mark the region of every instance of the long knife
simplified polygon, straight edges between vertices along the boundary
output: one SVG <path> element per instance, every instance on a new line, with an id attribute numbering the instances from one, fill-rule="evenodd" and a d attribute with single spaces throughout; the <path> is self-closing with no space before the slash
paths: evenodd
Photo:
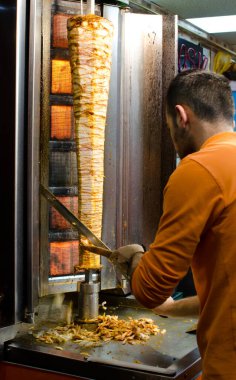
<path id="1" fill-rule="evenodd" d="M 40 189 L 41 193 L 50 204 L 52 206 L 75 228 L 93 244 L 94 244 L 94 246 L 103 248 L 105 250 L 98 252 L 97 250 L 97 253 L 103 256 L 109 257 L 109 253 L 111 253 L 111 251 L 107 245 L 101 240 L 85 225 L 71 212 L 47 189 L 41 184 L 40 185 Z M 91 250 L 91 251 L 95 253 L 95 252 Z"/>
<path id="2" fill-rule="evenodd" d="M 109 259 L 111 258 L 112 251 L 109 249 L 100 247 L 93 245 L 86 245 L 80 244 L 80 248 L 81 248 L 85 250 L 93 253 L 98 254 L 105 257 Z"/>

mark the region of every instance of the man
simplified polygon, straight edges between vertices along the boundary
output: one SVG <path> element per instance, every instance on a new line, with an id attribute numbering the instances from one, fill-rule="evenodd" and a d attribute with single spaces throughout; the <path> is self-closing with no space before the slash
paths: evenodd
<path id="1" fill-rule="evenodd" d="M 225 77 L 209 72 L 198 70 L 188 70 L 177 75 L 171 83 L 167 95 L 166 116 L 172 139 L 181 162 L 171 175 L 164 191 L 163 213 L 154 242 L 150 246 L 148 252 L 144 253 L 142 247 L 135 245 L 122 247 L 114 252 L 119 263 L 127 264 L 131 280 L 132 292 L 139 302 L 156 313 L 169 316 L 184 316 L 199 315 L 197 337 L 200 353 L 202 358 L 203 380 L 236 380 L 236 344 L 236 133 L 233 132 L 234 122 L 233 100 L 229 83 Z M 192 269 L 197 296 L 175 301 L 170 297 L 174 289 L 187 272 L 190 266 Z"/>

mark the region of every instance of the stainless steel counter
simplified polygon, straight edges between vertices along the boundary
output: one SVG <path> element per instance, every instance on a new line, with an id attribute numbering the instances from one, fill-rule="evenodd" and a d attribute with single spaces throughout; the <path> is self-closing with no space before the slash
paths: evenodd
<path id="1" fill-rule="evenodd" d="M 20 331 L 15 339 L 5 344 L 5 360 L 16 363 L 45 369 L 54 370 L 64 373 L 81 376 L 85 376 L 86 378 L 104 380 L 109 378 L 126 380 L 149 379 L 185 379 L 183 380 L 193 379 L 200 371 L 200 359 L 197 347 L 196 338 L 195 334 L 185 332 L 195 326 L 196 320 L 191 319 L 163 318 L 146 309 L 131 307 L 118 307 L 112 307 L 106 310 L 106 314 L 110 314 L 118 315 L 120 319 L 125 319 L 130 316 L 133 318 L 142 318 L 140 317 L 152 318 L 159 327 L 166 330 L 165 334 L 153 336 L 144 344 L 132 345 L 113 341 L 108 343 L 104 343 L 98 347 L 88 347 L 86 343 L 82 346 L 75 343 L 69 342 L 58 345 L 50 345 L 39 342 L 34 338 L 31 331 Z M 40 329 L 49 327 L 48 322 L 40 324 Z M 61 350 L 57 348 L 60 346 Z"/>

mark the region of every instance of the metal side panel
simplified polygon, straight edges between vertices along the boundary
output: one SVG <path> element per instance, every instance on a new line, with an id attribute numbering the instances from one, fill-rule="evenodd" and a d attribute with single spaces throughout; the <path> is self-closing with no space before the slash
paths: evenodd
<path id="1" fill-rule="evenodd" d="M 26 137 L 27 115 L 27 110 L 26 83 L 28 79 L 27 75 L 28 61 L 27 45 L 28 39 L 28 33 L 26 21 L 28 16 L 29 8 L 26 0 L 17 0 L 17 7 L 16 34 L 16 85 L 15 90 L 16 98 L 15 109 L 16 107 L 15 122 L 15 194 L 14 198 L 15 212 L 15 234 L 14 238 L 15 250 L 15 322 L 23 321 L 24 316 L 24 312 L 26 285 L 24 269 L 26 264 L 24 258 L 24 254 L 26 246 L 25 242 L 26 230 L 25 226 L 26 214 L 26 199 L 25 195 L 26 185 L 26 174 L 25 170 L 26 164 Z"/>
<path id="2" fill-rule="evenodd" d="M 103 222 L 103 239 L 108 246 L 113 248 L 130 243 L 150 244 L 154 238 L 160 214 L 161 168 L 161 142 L 162 108 L 162 15 L 133 14 L 113 6 L 103 6 L 103 16 L 109 19 L 114 24 L 114 35 L 111 78 L 106 130 L 105 153 L 104 215 Z M 115 280 L 114 270 L 104 258 L 102 274 L 102 289 L 114 288 Z"/>
<path id="3" fill-rule="evenodd" d="M 118 171 L 120 156 L 120 149 L 121 149 L 119 140 L 120 128 L 120 68 L 121 64 L 120 49 L 121 19 L 121 10 L 115 6 L 104 5 L 103 10 L 103 16 L 111 21 L 114 27 L 114 32 L 112 54 L 112 60 L 110 86 L 105 135 L 104 172 L 105 172 L 104 185 L 103 210 L 103 219 L 102 238 L 105 243 L 112 249 L 116 248 L 117 244 L 117 199 L 119 192 L 119 186 Z M 102 264 L 101 281 L 101 289 L 109 289 L 116 288 L 117 284 L 116 276 L 114 268 L 105 257 L 100 260 Z"/>
<path id="4" fill-rule="evenodd" d="M 27 265 L 27 303 L 26 316 L 28 321 L 32 323 L 34 316 L 34 308 L 37 301 L 39 290 L 39 160 L 39 144 L 40 122 L 40 96 L 41 66 L 39 63 L 41 59 L 41 0 L 31 0 L 30 11 L 29 34 L 29 55 L 28 106 L 28 154 L 27 177 L 28 198 L 27 201 L 28 205 L 27 214 Z"/>
<path id="5" fill-rule="evenodd" d="M 132 13 L 127 9 L 122 10 L 113 6 L 103 6 L 103 15 L 113 22 L 115 31 L 112 61 L 112 68 L 106 132 L 105 157 L 104 219 L 103 224 L 103 240 L 112 248 L 132 243 L 144 244 L 147 248 L 154 239 L 162 211 L 162 192 L 168 178 L 175 167 L 175 153 L 165 121 L 164 100 L 169 82 L 174 76 L 176 71 L 177 21 L 177 16 Z M 113 272 L 104 258 L 104 263 L 102 282 L 102 289 L 109 288 L 108 279 L 112 279 Z"/>
<path id="6" fill-rule="evenodd" d="M 120 244 L 137 243 L 147 246 L 153 241 L 157 227 L 160 214 L 160 205 L 159 201 L 161 166 L 161 136 L 162 114 L 162 16 L 158 15 L 134 14 L 125 13 L 122 20 L 121 79 L 121 122 L 120 126 L 122 135 L 123 153 L 120 164 L 120 197 L 121 211 L 119 228 Z"/>

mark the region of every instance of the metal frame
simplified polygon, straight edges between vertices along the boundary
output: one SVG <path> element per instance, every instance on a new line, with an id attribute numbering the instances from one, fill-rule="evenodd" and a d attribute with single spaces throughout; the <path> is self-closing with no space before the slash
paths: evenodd
<path id="1" fill-rule="evenodd" d="M 171 173 L 175 164 L 175 158 L 174 149 L 170 138 L 166 138 L 166 133 L 163 129 L 163 113 L 162 94 L 167 84 L 162 78 L 171 78 L 174 74 L 172 69 L 177 58 L 174 54 L 167 56 L 162 49 L 162 32 L 161 28 L 151 36 L 147 34 L 142 36 L 142 40 L 138 44 L 146 50 L 139 63 L 135 63 L 135 59 L 129 57 L 128 35 L 121 40 L 121 36 L 127 28 L 124 22 L 128 9 L 121 10 L 115 6 L 104 5 L 102 9 L 104 17 L 110 18 L 115 25 L 116 37 L 116 42 L 113 49 L 113 60 L 107 120 L 105 156 L 104 211 L 102 240 L 111 248 L 129 243 L 138 242 L 148 246 L 154 238 L 161 212 L 161 200 L 164 184 L 162 178 L 163 172 L 166 179 Z M 41 171 L 41 182 L 47 189 L 48 185 L 48 164 L 49 154 L 48 150 L 50 114 L 49 107 L 51 99 L 50 94 L 50 67 L 51 7 L 55 3 L 50 0 L 42 0 L 42 33 L 43 37 L 42 54 L 42 70 L 43 86 L 42 90 L 41 145 L 40 159 Z M 40 296 L 50 294 L 48 276 L 49 271 L 48 252 L 48 206 L 45 200 L 41 200 L 40 220 L 45 222 L 41 223 L 40 242 Z M 116 288 L 116 276 L 113 269 L 106 260 L 102 260 L 103 272 L 101 289 Z M 75 4 L 65 1 L 58 1 L 56 6 L 63 10 L 65 6 L 70 8 L 66 11 L 71 12 Z M 163 149 L 168 151 L 168 161 L 163 164 L 161 156 Z M 145 77 L 144 83 L 135 85 L 136 81 L 136 74 Z M 133 75 L 132 86 L 136 86 L 135 94 L 129 86 L 129 72 Z M 134 13 L 143 12 L 143 7 L 136 4 Z M 61 287 L 62 292 L 69 288 L 67 280 Z M 172 28 L 172 38 L 177 39 L 177 29 Z M 148 59 L 156 69 L 150 72 Z M 170 17 L 168 25 L 177 22 Z M 50 289 L 53 289 L 52 283 L 57 280 L 50 279 Z M 169 58 L 168 62 L 164 62 L 165 57 Z M 170 46 L 175 48 L 175 42 Z"/>
<path id="2" fill-rule="evenodd" d="M 111 18 L 115 26 L 117 35 L 113 53 L 113 63 L 110 88 L 106 134 L 105 163 L 104 204 L 103 233 L 102 239 L 111 248 L 134 242 L 142 243 L 147 247 L 153 240 L 162 211 L 162 198 L 163 190 L 169 177 L 176 165 L 176 154 L 165 121 L 165 107 L 163 103 L 170 80 L 174 77 L 177 71 L 178 29 L 189 23 L 183 23 L 177 16 L 168 14 L 154 4 L 142 0 L 130 1 L 130 6 L 121 11 L 115 6 L 103 5 L 102 10 L 104 17 Z M 128 36 L 123 39 L 119 38 L 125 29 L 124 23 L 125 13 L 131 11 L 135 13 L 144 13 L 162 16 L 163 28 L 158 34 L 163 36 L 156 53 L 156 58 L 153 58 L 148 47 L 145 56 L 155 60 L 156 76 L 149 69 L 148 64 L 143 70 L 130 61 L 127 40 Z M 49 104 L 55 100 L 56 96 L 50 96 L 50 71 L 51 6 L 72 13 L 76 2 L 62 0 L 55 2 L 51 0 L 42 0 L 42 32 L 43 36 L 42 61 L 42 75 L 43 79 L 41 125 L 42 130 L 41 143 L 41 182 L 46 188 L 48 184 L 48 162 L 49 154 L 48 150 L 49 132 Z M 48 253 L 48 206 L 45 200 L 41 200 L 40 220 L 45 222 L 41 224 L 40 241 L 40 296 L 50 293 L 48 277 L 49 270 Z M 103 270 L 102 289 L 116 287 L 115 273 L 106 260 L 102 260 Z M 134 94 L 129 87 L 133 75 L 137 74 L 146 76 L 146 81 L 143 88 L 138 87 L 133 101 Z M 69 287 L 67 281 L 61 287 L 62 292 Z M 55 280 L 50 278 L 50 289 L 53 289 L 52 285 Z M 139 120 L 135 117 L 134 113 L 139 114 Z M 142 106 L 136 106 L 138 100 Z M 141 139 L 145 142 L 140 143 Z"/>
<path id="3" fill-rule="evenodd" d="M 162 16 L 126 13 L 123 17 L 122 75 L 121 112 L 121 128 L 123 132 L 123 161 L 121 169 L 122 186 L 121 191 L 121 200 L 122 218 L 121 222 L 122 238 L 120 245 L 132 243 L 144 244 L 147 248 L 154 238 L 160 216 L 161 148 L 162 102 L 162 69 L 163 65 L 162 42 Z"/>
<path id="4" fill-rule="evenodd" d="M 27 210 L 27 297 L 26 320 L 33 323 L 34 315 L 34 309 L 37 302 L 39 291 L 39 147 L 40 125 L 40 91 L 41 65 L 38 63 L 41 62 L 41 0 L 31 0 L 30 6 L 29 31 L 29 51 L 28 92 L 28 156 L 27 179 L 27 191 L 28 197 L 27 201 L 28 205 Z"/>
<path id="5" fill-rule="evenodd" d="M 76 9 L 81 5 L 77 2 L 62 0 L 57 1 L 53 0 L 42 0 L 42 64 L 42 68 L 41 109 L 41 129 L 40 144 L 41 148 L 40 153 L 40 183 L 47 189 L 49 185 L 49 155 L 50 111 L 50 104 L 57 104 L 57 97 L 50 95 L 51 77 L 50 71 L 51 51 L 50 49 L 52 21 L 51 15 L 55 8 L 60 11 L 71 14 L 74 14 Z M 49 242 L 48 237 L 48 230 L 49 220 L 48 209 L 49 205 L 47 201 L 41 197 L 40 202 L 40 220 L 44 222 L 40 224 L 40 259 L 39 282 L 39 296 L 44 296 L 51 293 L 54 288 L 53 283 L 58 284 L 57 278 L 49 278 L 49 273 L 48 246 Z M 74 291 L 73 280 L 71 287 L 68 287 L 68 276 L 65 276 L 65 282 L 60 282 L 60 286 L 61 292 L 65 292 L 69 290 Z M 72 104 L 72 97 L 68 96 L 66 100 L 67 103 Z M 60 54 L 60 58 L 62 53 L 56 51 L 55 54 Z M 78 277 L 84 279 L 84 275 Z M 98 7 L 96 7 L 96 11 L 98 11 Z M 77 278 L 77 276 L 73 276 L 73 278 Z"/>
<path id="6" fill-rule="evenodd" d="M 164 67 L 162 73 L 163 83 L 162 96 L 165 100 L 168 87 L 170 82 L 177 73 L 178 45 L 178 17 L 174 15 L 163 15 L 163 55 Z M 161 187 L 160 202 L 162 206 L 163 200 L 163 191 L 166 184 L 170 175 L 174 170 L 176 166 L 176 154 L 166 122 L 165 104 L 162 109 L 162 132 L 161 155 Z M 166 66 L 168 68 L 166 71 Z"/>

